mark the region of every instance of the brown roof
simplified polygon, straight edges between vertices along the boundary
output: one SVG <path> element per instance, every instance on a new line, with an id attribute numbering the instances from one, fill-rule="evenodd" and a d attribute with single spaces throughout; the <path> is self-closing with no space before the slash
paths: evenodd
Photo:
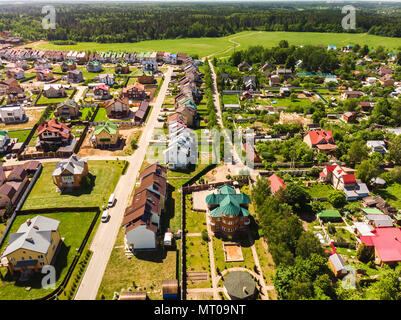
<path id="1" fill-rule="evenodd" d="M 152 173 L 155 173 L 161 176 L 163 176 L 163 172 L 165 175 L 167 172 L 167 168 L 161 165 L 161 164 L 157 162 L 153 164 L 144 169 L 139 175 L 139 178 L 140 180 L 148 175 Z"/>
<path id="2" fill-rule="evenodd" d="M 40 162 L 38 161 L 29 161 L 23 164 L 23 165 L 26 170 L 30 171 L 37 170 L 39 168 L 40 164 Z"/>
<path id="3" fill-rule="evenodd" d="M 16 192 L 15 188 L 10 184 L 8 183 L 4 183 L 0 188 L 0 194 L 4 194 L 8 196 L 8 198 L 12 199 L 14 196 Z"/>
<path id="4" fill-rule="evenodd" d="M 7 180 L 10 181 L 16 180 L 19 181 L 23 180 L 27 175 L 27 173 L 23 165 L 19 165 L 15 166 L 9 175 L 8 174 Z"/>
<path id="5" fill-rule="evenodd" d="M 163 195 L 167 194 L 166 193 L 167 185 L 166 180 L 165 178 L 154 173 L 153 173 L 143 178 L 145 179 L 142 179 L 140 187 L 137 189 L 138 193 L 142 191 L 151 187 L 158 192 Z"/>

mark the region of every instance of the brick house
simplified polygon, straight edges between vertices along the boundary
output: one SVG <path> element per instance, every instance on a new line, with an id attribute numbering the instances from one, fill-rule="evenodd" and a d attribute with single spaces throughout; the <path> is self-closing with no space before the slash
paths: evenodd
<path id="1" fill-rule="evenodd" d="M 74 153 L 70 158 L 61 160 L 62 161 L 57 162 L 54 170 L 52 174 L 53 183 L 57 185 L 60 190 L 67 188 L 79 188 L 81 185 L 81 181 L 83 177 L 89 174 L 87 159 L 81 158 Z"/>

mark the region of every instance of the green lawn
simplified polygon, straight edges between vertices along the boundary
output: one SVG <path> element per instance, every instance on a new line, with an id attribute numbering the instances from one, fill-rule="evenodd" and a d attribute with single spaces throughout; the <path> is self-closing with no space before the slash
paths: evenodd
<path id="1" fill-rule="evenodd" d="M 384 189 L 379 189 L 375 192 L 379 195 L 390 205 L 393 206 L 398 209 L 401 209 L 401 184 L 395 183 L 393 183 L 386 188 Z"/>
<path id="2" fill-rule="evenodd" d="M 187 195 L 185 200 L 186 204 L 186 229 L 188 233 L 198 233 L 202 232 L 203 229 L 206 229 L 206 220 L 205 213 L 203 212 L 196 212 L 191 210 L 192 206 L 192 195 Z"/>
<path id="3" fill-rule="evenodd" d="M 43 95 L 41 95 L 41 96 L 37 102 L 36 104 L 45 104 L 60 103 L 66 100 L 69 97 L 55 98 L 48 98 Z M 68 95 L 70 94 L 69 92 Z"/>
<path id="4" fill-rule="evenodd" d="M 209 254 L 208 243 L 202 240 L 202 238 L 198 236 L 194 237 L 186 237 L 186 262 L 187 272 L 195 271 L 204 272 L 204 271 L 208 272 L 208 281 L 195 281 L 197 282 L 188 281 L 188 287 L 193 288 L 207 287 L 211 287 L 210 263 L 209 258 Z"/>
<path id="5" fill-rule="evenodd" d="M 238 95 L 223 95 L 223 104 L 239 104 L 239 99 Z"/>
<path id="6" fill-rule="evenodd" d="M 123 166 L 123 161 L 88 161 L 89 171 L 94 179 L 94 187 L 90 190 L 78 190 L 67 194 L 63 194 L 56 192 L 57 188 L 52 179 L 52 173 L 56 163 L 44 163 L 42 172 L 40 177 L 33 188 L 24 205 L 23 210 L 50 207 L 77 207 L 100 206 L 104 204 L 115 188 L 121 174 Z"/>
<path id="7" fill-rule="evenodd" d="M 18 138 L 18 142 L 24 142 L 27 137 L 31 131 L 30 129 L 26 130 L 10 131 L 8 131 L 8 133 L 10 138 Z"/>
<path id="8" fill-rule="evenodd" d="M 224 37 L 218 38 L 193 38 L 175 39 L 143 41 L 135 43 L 99 43 L 83 42 L 73 45 L 56 45 L 48 43 L 40 44 L 33 47 L 40 49 L 63 50 L 74 50 L 107 51 L 111 50 L 116 51 L 158 51 L 185 52 L 191 55 L 197 54 L 201 57 L 214 54 L 219 57 L 229 56 L 234 48 L 233 42 L 237 43 L 236 49 L 244 49 L 250 46 L 259 45 L 263 45 L 269 47 L 277 46 L 280 40 L 286 40 L 292 45 L 316 45 L 321 44 L 325 46 L 329 44 L 335 44 L 338 48 L 345 45 L 357 43 L 361 45 L 367 44 L 370 47 L 384 46 L 390 49 L 395 49 L 401 46 L 401 38 L 382 37 L 368 34 L 334 33 L 298 32 L 276 32 L 254 31 L 246 31 Z"/>
<path id="9" fill-rule="evenodd" d="M 314 184 L 313 184 L 308 188 L 307 189 L 308 192 L 312 198 L 327 198 L 329 193 L 332 191 L 333 191 L 333 187 L 331 185 L 322 183 L 316 183 Z"/>
<path id="10" fill-rule="evenodd" d="M 124 245 L 124 230 L 121 228 L 118 235 L 117 240 L 113 249 L 108 263 L 97 295 L 97 299 L 102 299 L 102 294 L 106 300 L 112 300 L 114 292 L 120 293 L 122 289 L 128 290 L 129 286 L 134 291 L 147 291 L 149 298 L 153 300 L 162 300 L 161 285 L 163 280 L 171 280 L 176 279 L 176 251 L 163 251 L 160 249 L 154 252 L 150 251 L 141 253 L 128 259 L 125 254 L 125 249 L 120 247 Z"/>
<path id="11" fill-rule="evenodd" d="M 105 108 L 99 108 L 99 109 L 94 120 L 94 122 L 102 122 L 108 120 L 107 113 Z"/>
<path id="12" fill-rule="evenodd" d="M 57 281 L 56 286 L 59 285 L 65 276 L 72 261 L 75 256 L 76 250 L 80 246 L 87 231 L 95 215 L 95 212 L 60 212 L 58 213 L 46 213 L 41 215 L 58 220 L 60 221 L 59 232 L 64 241 L 57 257 L 55 266 L 57 271 Z M 6 276 L 6 270 L 4 269 L 0 271 L 6 277 L 0 281 L 0 300 L 27 300 L 39 298 L 51 293 L 51 289 L 47 290 L 41 287 L 41 281 L 42 275 L 38 274 L 26 282 L 15 282 L 8 272 Z M 32 218 L 36 216 L 36 215 L 25 215 L 17 216 L 10 230 L 10 234 L 16 232 L 22 223 L 24 223 L 28 218 Z M 6 248 L 9 238 L 9 234 L 1 248 L 1 253 Z M 31 287 L 31 291 L 27 291 L 26 287 Z"/>

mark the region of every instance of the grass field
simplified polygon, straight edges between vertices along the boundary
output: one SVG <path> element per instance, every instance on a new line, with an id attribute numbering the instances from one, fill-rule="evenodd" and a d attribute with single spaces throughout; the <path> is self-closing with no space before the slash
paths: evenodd
<path id="1" fill-rule="evenodd" d="M 95 215 L 95 212 L 61 212 L 57 213 L 50 213 L 40 214 L 43 216 L 55 219 L 60 221 L 59 232 L 64 241 L 60 250 L 58 253 L 55 266 L 57 271 L 57 281 L 56 286 L 60 283 L 65 276 L 76 252 L 75 248 L 79 248 L 86 233 Z M 8 272 L 6 276 L 5 268 L 1 271 L 5 278 L 0 281 L 0 300 L 28 300 L 42 297 L 50 293 L 51 289 L 47 290 L 41 287 L 42 274 L 38 274 L 26 282 L 15 282 Z M 10 230 L 10 233 L 15 233 L 21 225 L 29 218 L 34 218 L 36 214 L 32 215 L 23 215 L 17 216 Z M 6 248 L 9 238 L 9 234 L 1 248 L 1 253 Z M 25 287 L 32 287 L 28 292 Z"/>
<path id="2" fill-rule="evenodd" d="M 382 45 L 390 49 L 395 49 L 401 46 L 401 38 L 396 38 L 384 37 L 366 34 L 336 33 L 291 32 L 244 31 L 243 32 L 220 38 L 192 38 L 163 40 L 143 41 L 135 43 L 96 43 L 84 42 L 73 45 L 56 45 L 45 42 L 38 42 L 31 45 L 31 46 L 39 49 L 68 50 L 81 50 L 104 51 L 112 50 L 117 51 L 158 51 L 185 52 L 191 55 L 197 54 L 200 57 L 211 55 L 215 55 L 219 57 L 229 56 L 234 47 L 234 43 L 237 43 L 236 50 L 255 45 L 263 45 L 267 47 L 276 46 L 280 40 L 287 40 L 290 44 L 299 45 L 323 45 L 334 44 L 338 47 L 345 45 L 357 43 L 361 45 L 367 44 L 370 47 L 376 47 Z"/>
<path id="3" fill-rule="evenodd" d="M 29 129 L 27 130 L 9 131 L 8 133 L 10 138 L 18 138 L 18 142 L 24 142 L 27 137 L 29 134 L 31 130 Z"/>
<path id="4" fill-rule="evenodd" d="M 94 179 L 94 187 L 90 190 L 79 190 L 66 194 L 57 193 L 57 188 L 52 179 L 52 173 L 56 163 L 44 163 L 42 172 L 40 177 L 33 188 L 24 205 L 23 210 L 50 207 L 77 207 L 100 206 L 105 203 L 110 195 L 113 191 L 117 183 L 122 172 L 123 165 L 123 161 L 88 161 L 89 171 Z"/>
<path id="5" fill-rule="evenodd" d="M 97 299 L 103 299 L 111 300 L 115 291 L 119 293 L 123 289 L 127 290 L 130 286 L 133 291 L 147 291 L 149 299 L 162 300 L 161 289 L 162 280 L 171 280 L 176 279 L 176 251 L 171 251 L 163 252 L 162 250 L 138 253 L 138 257 L 132 256 L 131 260 L 125 256 L 124 245 L 124 230 L 121 228 L 118 235 L 117 240 L 113 249 L 97 295 Z"/>
<path id="6" fill-rule="evenodd" d="M 395 207 L 397 209 L 401 209 L 401 184 L 395 183 L 393 183 L 386 188 L 384 189 L 379 189 L 375 192 L 379 195 L 390 205 Z"/>

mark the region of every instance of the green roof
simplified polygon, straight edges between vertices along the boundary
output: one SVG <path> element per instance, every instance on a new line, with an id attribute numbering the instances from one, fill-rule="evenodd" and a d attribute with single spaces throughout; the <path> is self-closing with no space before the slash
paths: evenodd
<path id="1" fill-rule="evenodd" d="M 229 272 L 225 277 L 224 284 L 228 294 L 232 297 L 236 299 L 245 299 L 254 296 L 256 289 L 256 284 L 252 277 L 248 272 L 240 271 Z"/>
<path id="2" fill-rule="evenodd" d="M 112 135 L 117 133 L 118 125 L 113 123 L 109 121 L 108 121 L 101 125 L 96 126 L 94 131 L 94 135 L 96 135 L 100 134 L 104 130 L 111 135 Z"/>
<path id="3" fill-rule="evenodd" d="M 361 209 L 364 213 L 369 214 L 383 214 L 383 212 L 376 208 L 363 208 Z"/>
<path id="4" fill-rule="evenodd" d="M 337 210 L 325 210 L 321 212 L 318 215 L 319 218 L 341 218 L 341 215 L 339 211 Z"/>
<path id="5" fill-rule="evenodd" d="M 226 184 L 218 188 L 218 191 L 222 194 L 235 194 L 235 191 L 233 187 L 229 185 Z"/>
<path id="6" fill-rule="evenodd" d="M 4 140 L 5 137 L 8 133 L 8 131 L 6 130 L 0 130 L 0 140 Z"/>
<path id="7" fill-rule="evenodd" d="M 143 76 L 141 75 L 152 76 L 153 74 L 153 72 L 151 71 L 141 71 L 143 70 L 137 72 L 137 76 Z"/>
<path id="8" fill-rule="evenodd" d="M 240 194 L 236 194 L 234 188 L 228 185 L 224 185 L 219 187 L 217 193 L 209 194 L 206 198 L 206 202 L 208 206 L 212 206 L 217 205 L 216 208 L 211 209 L 210 214 L 213 217 L 221 217 L 222 214 L 227 215 L 232 215 L 249 216 L 249 211 L 240 205 L 245 205 L 250 204 L 250 199 L 248 195 L 242 193 Z"/>

